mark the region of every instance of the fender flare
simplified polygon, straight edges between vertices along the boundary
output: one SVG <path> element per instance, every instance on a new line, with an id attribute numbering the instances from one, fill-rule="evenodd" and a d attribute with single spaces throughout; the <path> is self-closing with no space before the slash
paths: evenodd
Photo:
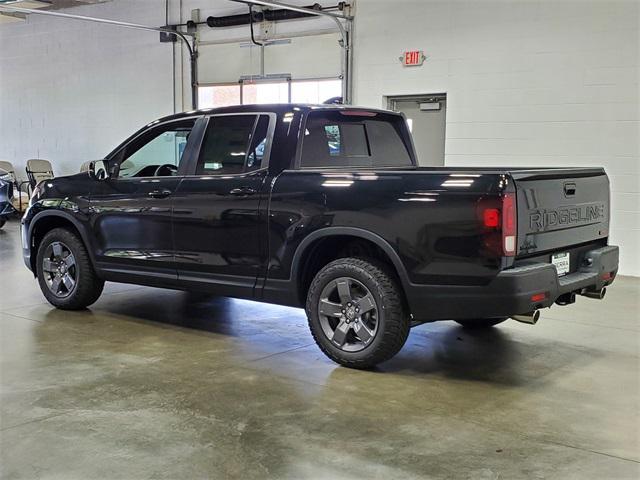
<path id="1" fill-rule="evenodd" d="M 33 236 L 33 230 L 40 220 L 47 217 L 57 217 L 62 218 L 70 222 L 76 229 L 79 233 L 82 241 L 86 249 L 94 269 L 96 266 L 94 254 L 85 229 L 81 223 L 75 217 L 68 213 L 57 209 L 51 209 L 39 212 L 30 220 L 27 235 L 30 250 L 31 250 L 31 243 Z M 33 263 L 36 260 L 30 251 L 30 258 L 33 267 Z"/>
<path id="2" fill-rule="evenodd" d="M 411 284 L 405 267 L 398 254 L 388 242 L 380 236 L 370 231 L 354 227 L 326 227 L 315 231 L 304 238 L 297 248 L 292 259 L 291 278 L 297 292 L 299 286 L 298 281 L 301 259 L 313 242 L 322 238 L 334 236 L 342 236 L 346 235 L 360 238 L 370 241 L 379 247 L 388 257 L 392 263 L 400 279 L 403 288 L 406 292 Z"/>

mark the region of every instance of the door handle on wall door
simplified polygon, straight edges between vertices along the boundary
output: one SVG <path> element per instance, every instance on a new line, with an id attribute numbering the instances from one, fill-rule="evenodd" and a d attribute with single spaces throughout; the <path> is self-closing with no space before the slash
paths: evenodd
<path id="1" fill-rule="evenodd" d="M 148 193 L 148 196 L 154 198 L 164 198 L 170 196 L 172 193 L 172 191 L 167 189 L 163 189 L 159 190 L 154 190 Z"/>
<path id="2" fill-rule="evenodd" d="M 229 195 L 244 196 L 252 195 L 258 192 L 254 189 L 246 186 L 242 186 L 242 187 L 232 189 L 229 193 L 231 194 Z"/>

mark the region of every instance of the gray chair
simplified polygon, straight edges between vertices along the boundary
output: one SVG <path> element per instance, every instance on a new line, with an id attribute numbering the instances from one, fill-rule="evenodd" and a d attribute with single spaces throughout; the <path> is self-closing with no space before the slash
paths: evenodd
<path id="1" fill-rule="evenodd" d="M 42 181 L 54 178 L 53 168 L 49 161 L 41 159 L 31 159 L 27 161 L 26 170 L 28 181 L 31 189 L 34 189 L 37 184 Z"/>
<path id="2" fill-rule="evenodd" d="M 8 174 L 10 177 L 11 182 L 15 185 L 17 182 L 16 174 L 15 173 L 15 169 L 12 164 L 11 162 L 5 161 L 0 160 L 0 176 L 2 176 Z"/>
<path id="3" fill-rule="evenodd" d="M 93 161 L 85 161 L 87 162 L 83 162 L 80 167 L 80 173 L 84 173 L 89 171 L 89 168 L 92 162 Z"/>

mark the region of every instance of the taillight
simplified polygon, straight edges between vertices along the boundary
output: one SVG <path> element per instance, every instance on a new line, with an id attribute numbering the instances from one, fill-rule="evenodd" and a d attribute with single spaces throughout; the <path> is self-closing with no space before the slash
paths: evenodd
<path id="1" fill-rule="evenodd" d="M 481 221 L 484 229 L 483 240 L 484 247 L 490 252 L 498 256 L 515 256 L 516 252 L 516 242 L 517 220 L 516 201 L 514 193 L 506 193 L 498 197 L 486 197 L 480 200 L 478 207 L 479 220 Z"/>
<path id="2" fill-rule="evenodd" d="M 500 210 L 495 208 L 486 208 L 483 213 L 483 222 L 485 227 L 490 228 L 496 228 L 500 226 Z"/>
<path id="3" fill-rule="evenodd" d="M 502 236 L 503 252 L 505 256 L 515 256 L 516 250 L 516 237 L 517 229 L 516 206 L 515 193 L 505 193 L 502 197 Z"/>

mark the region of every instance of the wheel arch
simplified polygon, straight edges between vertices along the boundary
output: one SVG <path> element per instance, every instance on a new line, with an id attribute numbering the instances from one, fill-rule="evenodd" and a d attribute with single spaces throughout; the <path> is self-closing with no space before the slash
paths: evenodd
<path id="1" fill-rule="evenodd" d="M 86 233 L 80 221 L 68 213 L 56 210 L 47 210 L 37 213 L 30 222 L 27 238 L 29 242 L 30 254 L 30 261 L 32 272 L 36 275 L 36 260 L 41 241 L 48 232 L 56 228 L 65 228 L 78 235 L 87 250 L 92 265 L 95 269 L 95 263 L 93 253 Z"/>
<path id="2" fill-rule="evenodd" d="M 335 239 L 344 240 L 346 237 L 354 241 L 361 240 L 377 247 L 384 256 L 384 260 L 393 268 L 401 284 L 405 296 L 410 283 L 406 270 L 398 254 L 385 239 L 370 231 L 354 227 L 329 227 L 314 231 L 304 239 L 297 248 L 293 256 L 291 277 L 300 300 L 303 301 L 307 285 L 310 281 L 309 277 L 310 259 L 320 245 L 328 240 Z M 334 258 L 340 258 L 340 254 Z"/>

